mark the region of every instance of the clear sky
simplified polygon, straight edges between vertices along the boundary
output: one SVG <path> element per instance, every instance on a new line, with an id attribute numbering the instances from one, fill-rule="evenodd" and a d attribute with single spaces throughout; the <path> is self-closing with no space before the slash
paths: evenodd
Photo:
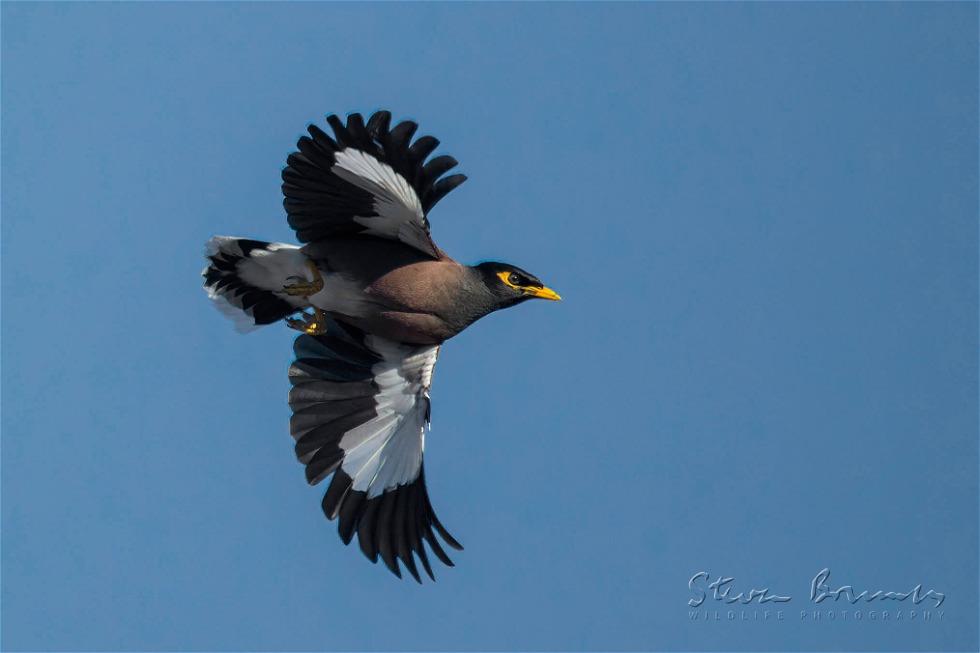
<path id="1" fill-rule="evenodd" d="M 977 3 L 541 4 L 4 4 L 2 8 L 2 374 L 2 645 L 5 650 L 497 649 L 647 650 L 975 650 L 978 642 Z M 293 456 L 286 401 L 292 333 L 279 325 L 242 337 L 210 306 L 200 287 L 203 243 L 212 233 L 291 241 L 281 205 L 279 170 L 306 124 L 328 114 L 381 109 L 418 120 L 471 178 L 430 214 L 436 241 L 460 261 L 505 260 L 534 272 L 566 298 L 561 304 L 533 303 L 490 316 L 445 346 L 436 372 L 426 466 L 432 500 L 442 520 L 467 548 L 433 585 L 398 580 L 340 541 Z M 791 597 L 782 620 L 691 622 L 688 581 L 698 570 Z M 812 577 L 827 566 L 835 588 L 944 592 L 943 617 L 909 619 L 931 603 L 860 604 L 861 620 L 804 620 Z"/>

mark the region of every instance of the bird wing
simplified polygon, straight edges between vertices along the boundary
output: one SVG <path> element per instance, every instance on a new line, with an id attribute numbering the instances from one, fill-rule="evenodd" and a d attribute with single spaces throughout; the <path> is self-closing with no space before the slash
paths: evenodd
<path id="1" fill-rule="evenodd" d="M 440 199 L 467 179 L 463 174 L 441 177 L 458 163 L 452 156 L 442 155 L 425 162 L 440 142 L 432 136 L 423 136 L 411 142 L 418 125 L 406 120 L 389 129 L 391 114 L 386 111 L 377 111 L 365 125 L 359 113 L 348 115 L 346 126 L 335 114 L 326 118 L 334 134 L 333 139 L 315 125 L 308 126 L 309 136 L 300 137 L 297 146 L 299 151 L 290 154 L 282 174 L 284 201 L 289 223 L 302 243 L 312 242 L 335 236 L 359 234 L 400 241 L 435 258 L 440 258 L 438 249 L 431 240 L 426 214 Z"/>
<path id="2" fill-rule="evenodd" d="M 288 371 L 292 386 L 288 398 L 293 413 L 290 424 L 298 459 L 305 464 L 308 483 L 316 484 L 331 473 L 333 477 L 321 504 L 327 519 L 339 518 L 339 534 L 348 545 L 356 532 L 361 550 L 375 563 L 379 555 L 392 572 L 400 577 L 399 558 L 417 581 L 421 580 L 412 554 L 417 555 L 429 577 L 434 579 L 423 541 L 444 564 L 454 566 L 434 535 L 434 529 L 451 548 L 463 549 L 439 522 L 431 506 L 425 484 L 423 461 L 424 437 L 430 414 L 429 389 L 439 347 L 406 345 L 374 336 L 332 320 L 325 335 L 297 337 L 294 346 L 296 358 Z"/>

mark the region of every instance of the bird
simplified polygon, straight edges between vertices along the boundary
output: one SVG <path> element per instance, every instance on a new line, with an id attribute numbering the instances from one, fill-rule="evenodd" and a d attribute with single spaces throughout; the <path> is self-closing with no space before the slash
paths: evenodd
<path id="1" fill-rule="evenodd" d="M 536 276 L 514 265 L 490 260 L 469 266 L 455 261 L 432 241 L 428 215 L 438 202 L 467 179 L 463 174 L 445 175 L 459 164 L 450 155 L 431 156 L 441 142 L 428 134 L 415 138 L 418 123 L 406 119 L 391 127 L 391 112 L 379 109 L 365 122 L 360 113 L 325 117 L 332 134 L 310 123 L 282 170 L 283 205 L 300 245 L 216 235 L 206 243 L 207 265 L 202 273 L 206 295 L 243 331 L 278 322 L 300 332 L 293 344 L 295 359 L 289 367 L 290 433 L 310 486 L 331 477 L 320 504 L 327 519 L 337 520 L 339 536 L 346 546 L 356 537 L 360 551 L 401 578 L 401 564 L 421 584 L 416 557 L 431 581 L 435 579 L 428 551 L 449 568 L 455 565 L 440 542 L 457 551 L 463 548 L 436 517 L 426 488 L 423 452 L 431 415 L 430 396 L 433 372 L 442 344 L 487 314 L 532 299 L 557 301 L 562 298 Z"/>

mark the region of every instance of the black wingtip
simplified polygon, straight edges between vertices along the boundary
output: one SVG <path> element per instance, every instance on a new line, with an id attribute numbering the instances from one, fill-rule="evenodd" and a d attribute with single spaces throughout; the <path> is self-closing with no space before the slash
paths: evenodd
<path id="1" fill-rule="evenodd" d="M 395 126 L 390 132 L 390 140 L 392 145 L 400 149 L 406 147 L 418 128 L 418 124 L 413 121 L 406 120 Z"/>
<path id="2" fill-rule="evenodd" d="M 360 514 L 360 509 L 365 499 L 365 493 L 351 490 L 346 497 L 341 506 L 339 513 L 338 533 L 345 545 L 349 545 L 352 540 L 356 530 Z"/>
<path id="3" fill-rule="evenodd" d="M 430 512 L 432 524 L 445 542 L 451 547 L 462 552 L 463 547 L 445 528 L 437 518 L 434 512 Z"/>
<path id="4" fill-rule="evenodd" d="M 328 123 L 334 132 L 336 141 L 342 146 L 347 147 L 350 143 L 350 138 L 346 127 L 336 114 L 330 114 L 326 119 Z"/>
<path id="5" fill-rule="evenodd" d="M 424 535 L 426 542 L 428 542 L 430 548 L 437 558 L 447 566 L 451 567 L 455 566 L 453 562 L 445 552 L 432 532 L 431 529 L 428 529 Z"/>
<path id="6" fill-rule="evenodd" d="M 401 578 L 401 572 L 396 558 L 394 525 L 392 521 L 396 499 L 396 492 L 384 492 L 380 498 L 380 505 L 378 509 L 377 526 L 375 532 L 375 547 L 379 553 L 384 563 L 392 573 Z"/>
<path id="7" fill-rule="evenodd" d="M 321 505 L 324 513 L 330 521 L 335 519 L 338 515 L 344 499 L 351 489 L 352 479 L 341 469 L 337 469 L 334 473 L 333 477 L 323 498 Z"/>
<path id="8" fill-rule="evenodd" d="M 362 115 L 358 112 L 352 112 L 347 114 L 347 125 L 349 130 L 352 124 L 362 127 L 364 126 L 363 119 Z"/>
<path id="9" fill-rule="evenodd" d="M 451 169 L 458 165 L 458 161 L 450 155 L 441 155 L 431 159 L 423 165 L 423 175 L 427 183 L 431 184 L 439 177 Z"/>
<path id="10" fill-rule="evenodd" d="M 411 554 L 409 551 L 408 557 L 402 559 L 411 576 L 415 579 L 418 584 L 421 584 L 421 578 L 418 571 Z"/>
<path id="11" fill-rule="evenodd" d="M 375 536 L 376 522 L 378 510 L 378 501 L 368 500 L 365 510 L 358 522 L 357 533 L 359 547 L 366 557 L 374 563 L 377 563 L 378 553 Z"/>
<path id="12" fill-rule="evenodd" d="M 316 125 L 311 123 L 307 126 L 307 130 L 314 142 L 321 146 L 326 148 L 330 151 L 334 151 L 338 149 L 335 141 L 321 129 Z"/>
<path id="13" fill-rule="evenodd" d="M 419 138 L 410 146 L 409 151 L 414 159 L 418 161 L 422 161 L 428 157 L 439 145 L 439 139 L 426 135 Z"/>
<path id="14" fill-rule="evenodd" d="M 396 558 L 386 559 L 382 554 L 382 560 L 387 568 L 397 577 L 400 579 L 403 577 L 399 566 Z"/>
<path id="15" fill-rule="evenodd" d="M 373 137 L 380 142 L 387 136 L 389 128 L 391 117 L 390 111 L 384 110 L 378 110 L 370 118 L 366 126 L 367 131 Z"/>

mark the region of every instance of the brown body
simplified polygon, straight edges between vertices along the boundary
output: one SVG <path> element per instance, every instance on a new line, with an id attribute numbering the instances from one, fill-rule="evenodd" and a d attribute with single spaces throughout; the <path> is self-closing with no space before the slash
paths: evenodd
<path id="1" fill-rule="evenodd" d="M 337 318 L 370 333 L 396 341 L 415 344 L 437 344 L 455 335 L 491 309 L 471 270 L 439 250 L 440 258 L 435 260 L 401 242 L 359 238 L 339 238 L 306 245 L 302 252 L 314 261 L 326 281 L 325 290 L 310 298 L 312 304 Z"/>

